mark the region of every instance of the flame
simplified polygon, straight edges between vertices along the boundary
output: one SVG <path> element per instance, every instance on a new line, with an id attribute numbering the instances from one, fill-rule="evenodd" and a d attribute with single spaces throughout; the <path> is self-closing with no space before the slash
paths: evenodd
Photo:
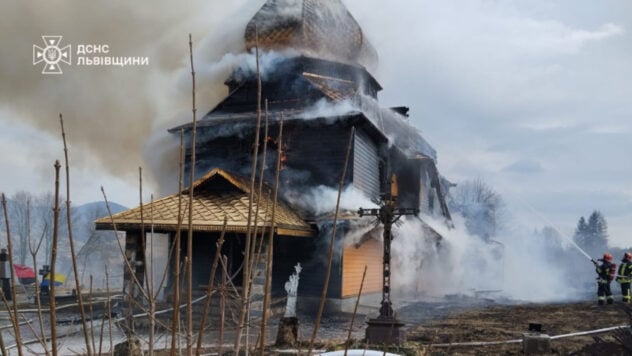
<path id="1" fill-rule="evenodd" d="M 282 146 L 280 156 L 281 166 L 281 170 L 285 169 L 287 160 L 288 159 L 287 154 L 288 145 L 285 141 Z M 269 135 L 266 139 L 268 143 L 268 147 L 276 152 L 278 148 L 278 141 Z"/>

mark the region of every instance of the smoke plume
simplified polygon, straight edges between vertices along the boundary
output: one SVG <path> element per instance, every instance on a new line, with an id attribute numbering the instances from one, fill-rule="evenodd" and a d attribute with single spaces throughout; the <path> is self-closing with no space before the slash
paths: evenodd
<path id="1" fill-rule="evenodd" d="M 0 12 L 6 15 L 0 23 L 0 33 L 4 49 L 0 65 L 0 107 L 11 113 L 1 118 L 2 122 L 27 124 L 54 137 L 60 136 L 58 113 L 63 113 L 65 126 L 71 146 L 71 163 L 78 167 L 98 169 L 120 177 L 134 177 L 138 167 L 146 164 L 143 155 L 149 137 L 153 136 L 150 143 L 160 147 L 166 144 L 164 129 L 182 121 L 191 119 L 191 83 L 188 65 L 188 34 L 192 33 L 198 77 L 198 111 L 204 113 L 223 97 L 225 90 L 223 85 L 224 73 L 209 71 L 209 64 L 217 62 L 228 53 L 239 53 L 244 49 L 243 32 L 247 21 L 264 2 L 239 0 L 228 5 L 198 1 L 177 6 L 170 2 L 160 1 L 142 5 L 117 0 L 97 3 L 80 1 L 50 2 L 31 2 L 11 1 L 0 3 Z M 77 44 L 109 45 L 109 56 L 149 57 L 149 66 L 104 66 L 64 66 L 62 75 L 41 75 L 40 68 L 31 64 L 32 45 L 42 46 L 42 35 L 63 35 L 61 45 L 71 44 L 74 57 Z"/>
<path id="2" fill-rule="evenodd" d="M 444 238 L 437 244 L 433 237 L 424 235 L 421 219 L 409 218 L 399 227 L 394 229 L 394 239 L 392 244 L 394 273 L 392 280 L 395 296 L 405 299 L 431 297 L 442 297 L 448 295 L 477 296 L 526 301 L 549 301 L 575 299 L 582 297 L 578 292 L 583 287 L 577 283 L 578 278 L 569 278 L 568 270 L 560 267 L 573 260 L 573 254 L 566 254 L 567 258 L 565 262 L 558 260 L 566 258 L 564 253 L 552 259 L 551 244 L 520 228 L 506 229 L 500 233 L 498 240 L 485 241 L 466 232 L 464 219 L 459 215 L 454 216 L 455 229 L 448 229 L 443 222 L 427 217 L 421 218 Z"/>

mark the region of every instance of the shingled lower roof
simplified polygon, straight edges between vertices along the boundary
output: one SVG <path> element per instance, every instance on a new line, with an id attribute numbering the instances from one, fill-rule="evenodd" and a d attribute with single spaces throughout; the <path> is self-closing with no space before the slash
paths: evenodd
<path id="1" fill-rule="evenodd" d="M 227 231 L 244 233 L 247 231 L 249 202 L 249 182 L 245 178 L 232 174 L 220 169 L 214 169 L 203 177 L 194 182 L 193 211 L 193 231 L 201 231 L 210 232 L 222 230 L 225 216 L 227 220 Z M 177 194 L 171 195 L 147 204 L 143 205 L 143 219 L 146 230 L 153 226 L 155 231 L 176 231 L 178 224 L 179 201 L 181 201 L 182 230 L 186 230 L 188 226 L 189 189 L 183 191 L 181 196 Z M 310 226 L 297 214 L 283 202 L 279 201 L 276 208 L 275 217 L 276 232 L 278 235 L 311 237 L 314 233 Z M 113 220 L 117 230 L 123 231 L 130 230 L 141 230 L 141 211 L 140 206 L 132 209 L 118 213 L 110 217 L 104 217 L 95 221 L 97 230 L 113 230 Z M 272 224 L 271 219 L 273 199 L 264 193 L 259 202 L 259 206 L 257 223 L 259 231 L 270 228 Z M 252 223 L 254 223 L 257 204 L 256 199 L 253 205 Z"/>

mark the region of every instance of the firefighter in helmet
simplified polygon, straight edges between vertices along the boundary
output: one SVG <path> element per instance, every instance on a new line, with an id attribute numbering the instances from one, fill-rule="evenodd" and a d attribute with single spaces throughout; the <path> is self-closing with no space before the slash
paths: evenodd
<path id="1" fill-rule="evenodd" d="M 597 279 L 598 281 L 598 304 L 603 305 L 606 301 L 608 305 L 613 303 L 613 297 L 611 292 L 610 283 L 614 278 L 616 271 L 616 264 L 612 263 L 612 255 L 609 253 L 605 253 L 602 259 L 598 260 L 602 262 L 599 264 L 593 260 L 592 262 L 596 267 L 596 272 L 598 275 Z"/>
<path id="2" fill-rule="evenodd" d="M 622 296 L 622 301 L 625 303 L 630 303 L 631 299 L 631 295 L 630 288 L 632 280 L 632 255 L 630 252 L 626 252 L 621 262 L 616 279 L 617 282 L 620 283 Z"/>

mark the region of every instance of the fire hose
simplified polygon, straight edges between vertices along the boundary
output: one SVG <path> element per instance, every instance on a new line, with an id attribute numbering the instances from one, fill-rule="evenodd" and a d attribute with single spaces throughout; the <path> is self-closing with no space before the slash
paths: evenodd
<path id="1" fill-rule="evenodd" d="M 488 341 L 459 342 L 455 343 L 432 344 L 428 346 L 441 348 L 459 346 L 482 346 L 504 344 L 518 343 L 522 343 L 524 339 L 510 339 L 512 340 Z M 558 335 L 549 337 L 551 340 L 560 339 L 569 337 L 580 336 L 602 333 L 615 330 L 622 329 L 628 329 L 632 328 L 632 325 L 619 325 L 621 326 L 616 326 L 604 328 Z"/>

